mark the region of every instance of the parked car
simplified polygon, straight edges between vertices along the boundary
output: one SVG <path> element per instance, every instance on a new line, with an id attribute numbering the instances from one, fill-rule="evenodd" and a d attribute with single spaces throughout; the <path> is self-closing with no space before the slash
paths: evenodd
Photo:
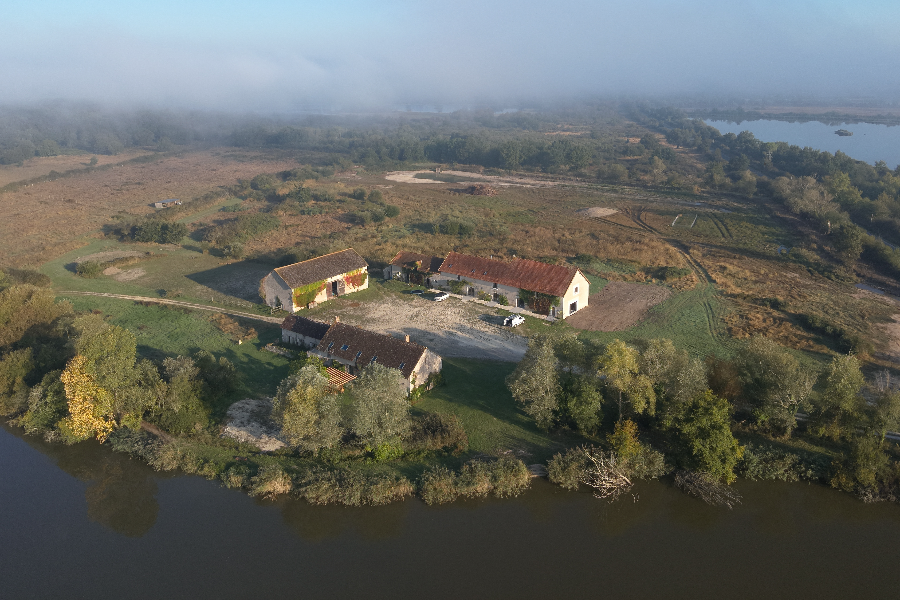
<path id="1" fill-rule="evenodd" d="M 504 319 L 504 326 L 515 327 L 526 322 L 523 316 L 517 314 L 508 316 Z"/>
<path id="2" fill-rule="evenodd" d="M 413 295 L 421 295 L 424 293 L 423 290 L 419 289 L 416 289 L 409 292 L 409 293 Z"/>
<path id="3" fill-rule="evenodd" d="M 448 293 L 444 292 L 440 292 L 433 297 L 434 301 L 439 302 L 443 301 L 450 297 Z"/>

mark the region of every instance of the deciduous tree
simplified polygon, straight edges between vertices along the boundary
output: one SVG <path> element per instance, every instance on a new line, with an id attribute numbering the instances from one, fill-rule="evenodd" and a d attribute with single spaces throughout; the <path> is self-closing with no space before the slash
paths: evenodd
<path id="1" fill-rule="evenodd" d="M 337 396 L 329 392 L 327 378 L 321 375 L 314 365 L 306 365 L 296 374 L 288 377 L 280 385 L 273 401 L 273 418 L 281 426 L 284 437 L 291 446 L 307 452 L 313 452 L 336 445 L 340 440 L 342 432 L 340 425 L 340 412 Z"/>
<path id="2" fill-rule="evenodd" d="M 560 392 L 560 385 L 557 371 L 558 365 L 552 340 L 542 335 L 530 340 L 528 350 L 514 371 L 508 377 L 506 382 L 515 400 L 523 406 L 523 410 L 534 419 L 539 427 L 547 430 L 553 423 L 558 405 L 558 399 Z"/>
<path id="3" fill-rule="evenodd" d="M 401 386 L 402 376 L 397 370 L 374 363 L 362 369 L 356 380 L 352 382 L 346 394 L 349 401 L 349 424 L 352 431 L 368 446 L 375 448 L 405 434 L 410 426 L 409 403 L 404 390 Z"/>

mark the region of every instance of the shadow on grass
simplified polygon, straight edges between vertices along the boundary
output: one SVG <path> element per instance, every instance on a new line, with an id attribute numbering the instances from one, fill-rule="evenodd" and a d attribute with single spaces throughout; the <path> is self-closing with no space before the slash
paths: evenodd
<path id="1" fill-rule="evenodd" d="M 272 266 L 250 261 L 240 261 L 227 264 L 211 269 L 190 274 L 186 276 L 190 280 L 214 290 L 225 295 L 243 299 L 254 303 L 259 301 L 258 293 L 260 281 L 271 271 Z"/>

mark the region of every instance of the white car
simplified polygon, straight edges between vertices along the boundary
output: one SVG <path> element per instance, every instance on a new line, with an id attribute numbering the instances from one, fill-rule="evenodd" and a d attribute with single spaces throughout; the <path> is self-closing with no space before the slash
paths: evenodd
<path id="1" fill-rule="evenodd" d="M 440 292 L 434 296 L 433 300 L 437 302 L 440 302 L 445 300 L 449 298 L 450 297 L 448 293 L 444 292 Z"/>
<path id="2" fill-rule="evenodd" d="M 523 316 L 517 314 L 508 316 L 504 319 L 504 326 L 515 327 L 526 322 Z"/>

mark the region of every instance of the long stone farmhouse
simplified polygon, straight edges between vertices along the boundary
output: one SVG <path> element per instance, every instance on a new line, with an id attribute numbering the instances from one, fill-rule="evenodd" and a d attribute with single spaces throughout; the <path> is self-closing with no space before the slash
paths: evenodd
<path id="1" fill-rule="evenodd" d="M 297 316 L 287 316 L 282 324 L 282 338 L 284 342 L 295 344 L 307 349 L 309 354 L 319 356 L 329 366 L 340 364 L 345 366 L 349 374 L 356 375 L 361 368 L 376 362 L 398 370 L 401 385 L 407 393 L 422 385 L 432 385 L 432 375 L 440 372 L 442 368 L 442 358 L 427 348 L 409 340 L 409 335 L 401 339 L 342 323 L 336 318 L 332 325 Z"/>
<path id="2" fill-rule="evenodd" d="M 444 259 L 440 257 L 404 251 L 400 251 L 390 262 L 383 272 L 383 276 L 385 280 L 399 279 L 407 283 L 422 285 L 428 284 L 431 277 L 438 274 L 441 265 Z"/>
<path id="3" fill-rule="evenodd" d="M 451 289 L 460 293 L 476 297 L 480 291 L 489 294 L 494 301 L 506 302 L 510 305 L 563 319 L 588 306 L 589 282 L 578 268 L 543 263 L 526 259 L 515 259 L 511 261 L 503 261 L 450 252 L 439 267 L 439 274 L 431 277 L 432 285 Z"/>
<path id="4" fill-rule="evenodd" d="M 275 269 L 262 280 L 260 287 L 260 294 L 269 306 L 286 310 L 293 313 L 304 308 L 309 308 L 334 297 L 362 290 L 368 288 L 368 263 L 351 248 Z"/>

